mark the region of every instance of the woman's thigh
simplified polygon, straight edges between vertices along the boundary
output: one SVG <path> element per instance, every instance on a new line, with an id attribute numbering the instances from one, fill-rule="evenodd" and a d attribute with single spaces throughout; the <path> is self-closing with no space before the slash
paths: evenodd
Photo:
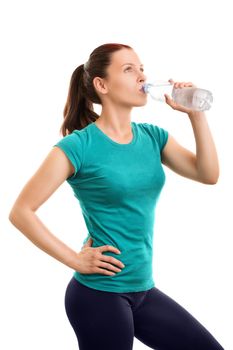
<path id="1" fill-rule="evenodd" d="M 67 287 L 65 297 L 65 305 L 66 313 L 76 335 L 80 350 L 92 350 L 96 349 L 107 350 L 132 350 L 133 346 L 134 332 L 133 315 L 130 305 L 127 300 L 121 297 L 116 293 L 101 291 L 90 288 L 80 283 L 73 277 Z"/>
<path id="2" fill-rule="evenodd" d="M 185 309 L 175 301 L 157 288 L 155 287 L 149 290 L 140 306 L 133 313 L 135 332 L 135 337 L 152 349 L 161 350 L 223 350 L 223 348 L 204 326 L 198 321 Z"/>

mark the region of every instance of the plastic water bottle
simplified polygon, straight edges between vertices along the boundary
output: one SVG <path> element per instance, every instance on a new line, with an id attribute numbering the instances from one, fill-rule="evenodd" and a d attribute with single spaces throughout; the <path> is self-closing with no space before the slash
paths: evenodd
<path id="1" fill-rule="evenodd" d="M 196 111 L 202 111 L 209 110 L 213 101 L 213 96 L 211 92 L 205 89 L 198 88 L 194 87 L 190 87 L 174 88 L 172 83 L 165 81 L 156 81 L 152 83 L 146 83 L 142 86 L 142 90 L 147 93 L 155 100 L 165 102 L 164 92 L 171 96 L 174 101 L 179 104 Z"/>

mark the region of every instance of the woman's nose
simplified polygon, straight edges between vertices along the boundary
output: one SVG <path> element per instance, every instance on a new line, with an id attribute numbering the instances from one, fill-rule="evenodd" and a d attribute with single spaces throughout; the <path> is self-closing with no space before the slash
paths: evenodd
<path id="1" fill-rule="evenodd" d="M 147 77 L 143 72 L 141 72 L 139 80 L 141 81 L 139 82 L 143 81 L 146 81 Z"/>

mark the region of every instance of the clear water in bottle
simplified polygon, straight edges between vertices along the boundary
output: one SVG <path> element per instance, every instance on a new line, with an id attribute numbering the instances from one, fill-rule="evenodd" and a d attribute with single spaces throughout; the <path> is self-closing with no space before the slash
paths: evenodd
<path id="1" fill-rule="evenodd" d="M 198 88 L 192 87 L 186 87 L 182 88 L 177 88 L 172 90 L 172 97 L 176 103 L 177 103 L 186 107 L 194 110 L 201 111 L 209 110 L 213 101 L 213 97 L 211 92 L 205 89 Z"/>
<path id="2" fill-rule="evenodd" d="M 199 88 L 194 87 L 190 87 L 174 88 L 172 83 L 165 81 L 155 81 L 152 83 L 145 83 L 142 88 L 144 92 L 149 94 L 154 100 L 165 102 L 164 92 L 165 93 L 171 96 L 173 100 L 177 103 L 193 110 L 200 111 L 204 111 L 210 109 L 213 101 L 213 96 L 211 92 L 207 90 Z"/>

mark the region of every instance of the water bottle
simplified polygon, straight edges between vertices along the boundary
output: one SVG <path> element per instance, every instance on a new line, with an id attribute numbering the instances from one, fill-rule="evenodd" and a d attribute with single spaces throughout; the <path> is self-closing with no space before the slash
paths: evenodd
<path id="1" fill-rule="evenodd" d="M 147 83 L 143 84 L 142 89 L 145 93 L 149 93 L 149 94 L 154 100 L 166 102 L 165 101 L 164 93 L 171 95 L 172 99 L 177 103 L 192 110 L 198 111 L 202 111 L 209 110 L 213 101 L 213 96 L 211 92 L 205 89 L 198 88 L 194 87 L 190 87 L 174 88 L 172 83 L 165 81 L 156 81 L 152 83 Z"/>

